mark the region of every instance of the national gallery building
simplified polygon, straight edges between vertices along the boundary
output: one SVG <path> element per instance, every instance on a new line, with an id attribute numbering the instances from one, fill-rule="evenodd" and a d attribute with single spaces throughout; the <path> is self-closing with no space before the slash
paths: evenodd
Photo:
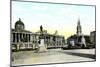
<path id="1" fill-rule="evenodd" d="M 17 50 L 30 49 L 34 49 L 38 48 L 39 43 L 40 45 L 41 35 L 44 40 L 44 44 L 46 48 L 61 48 L 64 44 L 65 41 L 63 40 L 65 40 L 64 37 L 64 36 L 59 35 L 55 34 L 51 34 L 47 33 L 48 32 L 42 29 L 42 24 L 40 27 L 40 31 L 35 33 L 34 33 L 30 31 L 25 30 L 25 26 L 23 22 L 21 20 L 20 18 L 15 24 L 15 29 L 11 29 L 11 42 L 12 50 Z"/>

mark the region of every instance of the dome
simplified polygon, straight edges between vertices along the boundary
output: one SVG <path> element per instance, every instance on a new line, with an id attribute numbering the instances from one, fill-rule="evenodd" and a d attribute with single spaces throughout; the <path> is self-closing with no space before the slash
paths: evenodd
<path id="1" fill-rule="evenodd" d="M 23 22 L 22 22 L 20 18 L 19 19 L 15 24 L 15 29 L 18 30 L 24 30 L 25 27 Z"/>

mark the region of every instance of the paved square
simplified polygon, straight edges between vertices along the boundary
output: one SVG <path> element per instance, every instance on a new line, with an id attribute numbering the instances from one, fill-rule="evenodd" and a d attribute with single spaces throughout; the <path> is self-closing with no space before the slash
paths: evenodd
<path id="1" fill-rule="evenodd" d="M 36 64 L 40 64 L 55 63 L 59 63 L 68 62 L 72 62 L 87 61 L 95 61 L 95 49 L 80 49 L 68 50 L 54 49 L 50 49 L 46 52 L 35 53 L 34 51 L 27 51 L 13 52 L 12 56 L 14 57 L 14 61 L 12 61 L 12 65 L 16 66 L 17 65 L 29 65 L 32 64 L 30 65 L 34 64 L 32 65 Z"/>

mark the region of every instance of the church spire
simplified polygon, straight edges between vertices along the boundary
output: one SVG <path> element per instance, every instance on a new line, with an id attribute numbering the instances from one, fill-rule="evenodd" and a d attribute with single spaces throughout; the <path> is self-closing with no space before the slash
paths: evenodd
<path id="1" fill-rule="evenodd" d="M 82 33 L 80 21 L 79 17 L 78 19 L 77 28 L 77 33 L 76 31 L 78 37 L 79 36 L 82 34 Z"/>
<path id="2" fill-rule="evenodd" d="M 78 25 L 80 25 L 80 19 L 78 17 Z"/>

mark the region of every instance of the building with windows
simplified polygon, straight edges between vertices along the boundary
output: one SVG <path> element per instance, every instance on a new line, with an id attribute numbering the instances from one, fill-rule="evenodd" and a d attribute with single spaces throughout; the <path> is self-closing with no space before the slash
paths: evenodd
<path id="1" fill-rule="evenodd" d="M 90 39 L 91 43 L 95 44 L 96 38 L 96 31 L 92 31 L 91 33 L 90 31 Z"/>
<path id="2" fill-rule="evenodd" d="M 20 18 L 19 19 L 15 24 L 15 29 L 11 29 L 11 42 L 12 50 L 17 50 L 30 49 L 34 49 L 38 48 L 39 43 L 40 45 L 41 34 L 42 34 L 42 38 L 43 37 L 46 48 L 59 48 L 63 46 L 64 44 L 64 36 L 53 34 L 51 34 L 47 33 L 47 30 L 43 30 L 42 28 L 43 32 L 44 33 L 41 33 L 41 27 L 39 32 L 34 32 L 34 33 L 30 31 L 26 30 L 25 31 L 25 26 L 23 22 L 22 22 Z"/>

